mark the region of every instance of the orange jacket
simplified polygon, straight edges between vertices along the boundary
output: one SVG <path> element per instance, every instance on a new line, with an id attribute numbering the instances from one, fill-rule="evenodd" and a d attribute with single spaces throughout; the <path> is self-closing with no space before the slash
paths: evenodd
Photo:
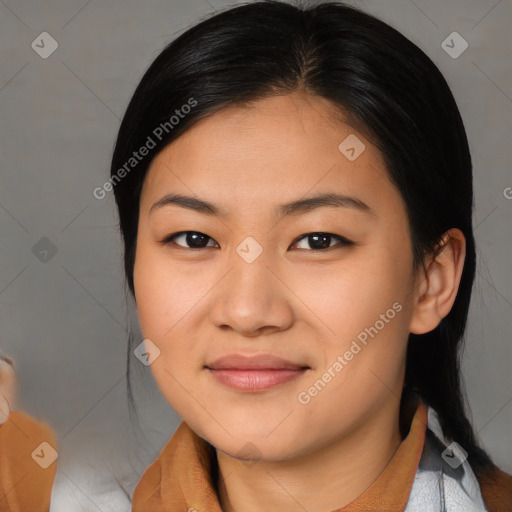
<path id="1" fill-rule="evenodd" d="M 49 509 L 51 493 L 56 471 L 57 444 L 56 437 L 52 429 L 46 424 L 33 418 L 22 411 L 11 411 L 5 423 L 0 426 L 0 512 L 47 512 Z"/>
<path id="2" fill-rule="evenodd" d="M 190 429 L 186 423 L 182 422 L 172 438 L 163 449 L 157 459 L 146 469 L 133 494 L 132 512 L 150 512 L 157 511 L 180 512 L 191 509 L 210 512 L 221 512 L 218 500 L 211 477 L 211 460 L 206 443 Z M 57 443 L 54 433 L 48 425 L 20 411 L 11 411 L 6 421 L 0 428 L 0 512 L 48 512 L 52 487 L 56 471 Z M 424 445 L 427 420 L 427 407 L 421 401 L 414 412 L 408 432 L 389 464 L 373 484 L 358 498 L 339 512 L 397 511 L 402 512 L 405 508 Z M 494 466 L 487 473 L 477 475 L 483 499 L 489 512 L 512 512 L 512 477 Z"/>

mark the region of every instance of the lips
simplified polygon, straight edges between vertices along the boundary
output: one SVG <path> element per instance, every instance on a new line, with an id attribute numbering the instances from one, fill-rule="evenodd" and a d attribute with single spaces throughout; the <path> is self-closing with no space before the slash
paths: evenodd
<path id="1" fill-rule="evenodd" d="M 268 354 L 262 354 L 254 356 L 245 356 L 237 354 L 231 354 L 220 358 L 206 365 L 205 369 L 214 377 L 216 381 L 230 388 L 240 391 L 252 392 L 263 391 L 285 383 L 295 379 L 307 372 L 311 367 Z"/>
<path id="2" fill-rule="evenodd" d="M 269 354 L 262 354 L 251 356 L 247 356 L 236 354 L 231 354 L 219 358 L 206 365 L 208 369 L 219 370 L 223 369 L 228 370 L 299 370 L 310 368 L 306 365 L 297 363 Z"/>

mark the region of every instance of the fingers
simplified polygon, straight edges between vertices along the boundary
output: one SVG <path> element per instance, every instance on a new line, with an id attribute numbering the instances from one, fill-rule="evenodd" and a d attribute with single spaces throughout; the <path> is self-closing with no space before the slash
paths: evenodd
<path id="1" fill-rule="evenodd" d="M 10 358 L 0 355 L 0 425 L 6 421 L 10 411 L 15 410 L 17 399 L 17 384 L 16 373 L 13 360 Z"/>
<path id="2" fill-rule="evenodd" d="M 9 357 L 0 355 L 0 360 L 2 360 L 6 362 L 12 366 L 14 369 L 14 361 L 10 358 Z"/>

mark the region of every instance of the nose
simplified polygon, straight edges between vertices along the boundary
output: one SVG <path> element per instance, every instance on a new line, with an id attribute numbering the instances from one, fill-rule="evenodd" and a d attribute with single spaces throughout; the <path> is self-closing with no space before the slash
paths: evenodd
<path id="1" fill-rule="evenodd" d="M 279 271 L 275 261 L 264 251 L 254 260 L 245 256 L 243 243 L 238 252 L 234 250 L 230 257 L 229 265 L 231 269 L 228 273 L 215 288 L 212 297 L 210 319 L 215 326 L 225 330 L 230 329 L 245 337 L 254 337 L 269 333 L 289 329 L 295 319 L 291 301 L 293 294 L 283 282 L 279 275 Z"/>

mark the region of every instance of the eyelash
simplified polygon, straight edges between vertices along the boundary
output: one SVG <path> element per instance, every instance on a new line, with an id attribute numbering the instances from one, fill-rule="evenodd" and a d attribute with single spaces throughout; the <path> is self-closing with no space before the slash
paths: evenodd
<path id="1" fill-rule="evenodd" d="M 302 235 L 293 241 L 292 245 L 293 245 L 310 236 L 319 235 L 333 239 L 337 239 L 340 243 L 333 246 L 330 246 L 324 249 L 299 249 L 311 252 L 324 252 L 340 247 L 352 246 L 357 244 L 342 236 L 324 232 L 313 232 Z M 176 237 L 192 233 L 205 236 L 210 240 L 215 240 L 202 232 L 194 231 L 182 231 L 169 235 L 159 242 L 165 245 L 173 244 L 179 249 L 197 251 L 204 249 L 210 248 L 213 246 L 208 246 L 196 248 L 190 247 L 184 247 L 177 244 L 173 241 Z"/>

